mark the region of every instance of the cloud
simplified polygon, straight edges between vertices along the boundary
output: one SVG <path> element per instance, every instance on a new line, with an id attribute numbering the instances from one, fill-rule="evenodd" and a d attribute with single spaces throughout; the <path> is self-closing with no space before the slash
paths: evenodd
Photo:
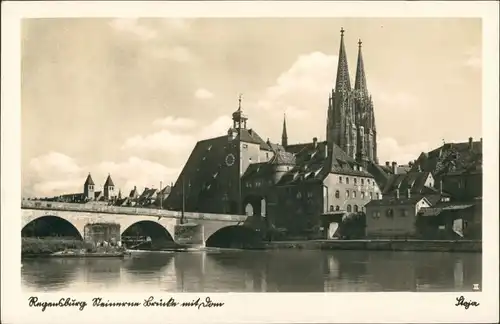
<path id="1" fill-rule="evenodd" d="M 377 149 L 380 163 L 383 164 L 387 161 L 395 161 L 399 164 L 406 164 L 410 161 L 417 159 L 422 152 L 427 152 L 435 148 L 430 144 L 426 142 L 418 142 L 405 145 L 401 145 L 393 138 L 388 137 L 379 139 L 378 138 Z"/>
<path id="2" fill-rule="evenodd" d="M 154 39 L 158 37 L 158 32 L 154 29 L 144 25 L 140 24 L 139 19 L 129 18 L 121 18 L 117 19 L 113 19 L 110 23 L 110 26 L 114 29 L 121 32 L 126 32 L 136 36 L 143 40 L 149 40 Z"/>
<path id="3" fill-rule="evenodd" d="M 468 67 L 480 69 L 482 66 L 482 59 L 480 56 L 472 55 L 465 60 L 464 65 Z"/>
<path id="4" fill-rule="evenodd" d="M 101 190 L 108 173 L 110 173 L 115 184 L 118 188 L 122 190 L 122 194 L 127 194 L 135 185 L 141 190 L 145 187 L 159 187 L 161 180 L 164 186 L 175 181 L 180 169 L 176 168 L 169 168 L 161 164 L 143 159 L 133 156 L 121 162 L 105 161 L 99 163 L 87 165 L 79 165 L 76 160 L 61 153 L 52 152 L 32 159 L 28 166 L 28 170 L 23 170 L 23 195 L 35 197 L 48 197 L 70 193 L 78 193 L 83 191 L 83 185 L 88 173 L 91 172 L 97 190 Z"/>
<path id="5" fill-rule="evenodd" d="M 185 130 L 194 128 L 197 124 L 197 122 L 191 119 L 187 118 L 169 116 L 167 117 L 162 119 L 158 119 L 153 122 L 153 125 L 162 127 L 163 128 L 170 128 L 181 129 Z"/>
<path id="6" fill-rule="evenodd" d="M 188 158 L 197 141 L 224 135 L 229 127 L 233 124 L 230 116 L 220 116 L 207 125 L 202 127 L 196 127 L 186 121 L 184 125 L 190 127 L 169 127 L 169 124 L 173 124 L 178 119 L 174 117 L 167 117 L 161 120 L 165 127 L 157 131 L 147 134 L 139 134 L 126 139 L 121 147 L 122 151 L 126 151 L 127 153 L 145 155 L 151 154 L 162 157 L 162 162 L 171 169 L 180 170 Z M 160 126 L 161 122 L 158 120 L 153 123 Z"/>
<path id="7" fill-rule="evenodd" d="M 273 111 L 277 111 L 281 114 L 287 110 L 287 115 L 294 116 L 298 118 L 302 117 L 307 110 L 318 108 L 326 110 L 325 103 L 325 99 L 333 86 L 333 77 L 337 62 L 337 57 L 319 52 L 314 52 L 308 54 L 300 55 L 288 70 L 282 73 L 277 79 L 275 84 L 266 89 L 263 99 L 257 102 L 257 107 L 264 110 Z"/>
<path id="8" fill-rule="evenodd" d="M 208 90 L 204 88 L 200 88 L 196 90 L 194 95 L 195 95 L 196 98 L 201 99 L 209 99 L 214 97 L 213 93 Z"/>
<path id="9" fill-rule="evenodd" d="M 185 63 L 193 61 L 195 58 L 194 54 L 186 47 L 182 46 L 175 46 L 171 47 L 165 46 L 158 46 L 149 50 L 149 54 L 153 57 L 157 59 L 167 59 L 175 61 L 181 63 Z"/>
<path id="10" fill-rule="evenodd" d="M 415 107 L 418 102 L 416 96 L 411 93 L 398 91 L 393 92 L 381 91 L 374 91 L 373 95 L 374 105 L 376 106 L 376 110 L 379 106 L 388 110 L 396 109 L 401 110 L 406 110 Z"/>

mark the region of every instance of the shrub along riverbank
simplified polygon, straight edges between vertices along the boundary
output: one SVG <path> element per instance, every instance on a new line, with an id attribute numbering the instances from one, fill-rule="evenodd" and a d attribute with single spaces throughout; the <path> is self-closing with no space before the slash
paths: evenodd
<path id="1" fill-rule="evenodd" d="M 22 237 L 21 253 L 22 257 L 31 256 L 46 256 L 52 254 L 56 252 L 63 251 L 70 249 L 78 249 L 76 250 L 84 249 L 87 251 L 92 250 L 93 248 L 92 244 L 84 242 L 84 241 L 71 238 L 59 237 L 36 238 L 32 237 Z"/>
<path id="2" fill-rule="evenodd" d="M 72 238 L 58 237 L 46 237 L 44 238 L 22 237 L 21 254 L 22 257 L 40 257 L 52 255 L 57 252 L 68 251 L 81 251 L 87 254 L 96 253 L 107 254 L 121 252 L 121 248 L 109 246 L 105 247 L 95 247 L 92 243 L 86 242 Z"/>

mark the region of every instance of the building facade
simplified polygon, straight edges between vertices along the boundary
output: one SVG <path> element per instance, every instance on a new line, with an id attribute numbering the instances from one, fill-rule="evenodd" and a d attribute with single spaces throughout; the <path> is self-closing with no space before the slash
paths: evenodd
<path id="1" fill-rule="evenodd" d="M 232 115 L 233 125 L 227 130 L 227 135 L 198 141 L 164 205 L 168 209 L 220 213 L 246 213 L 260 218 L 265 227 L 281 228 L 293 234 L 316 231 L 320 226 L 320 215 L 328 211 L 351 213 L 364 213 L 365 205 L 372 199 L 382 199 L 381 185 L 388 176 L 377 163 L 376 132 L 373 102 L 368 91 L 360 41 L 358 45 L 358 59 L 354 88 L 351 87 L 344 42 L 344 30 L 341 29 L 339 59 L 336 83 L 329 97 L 326 126 L 327 140 L 321 142 L 314 138 L 312 142 L 301 144 L 289 144 L 285 117 L 283 123 L 281 144 L 272 143 L 269 139 L 265 141 L 254 129 L 248 127 L 248 117 L 243 112 L 240 96 L 238 108 Z M 369 170 L 374 169 L 378 172 L 376 178 Z"/>

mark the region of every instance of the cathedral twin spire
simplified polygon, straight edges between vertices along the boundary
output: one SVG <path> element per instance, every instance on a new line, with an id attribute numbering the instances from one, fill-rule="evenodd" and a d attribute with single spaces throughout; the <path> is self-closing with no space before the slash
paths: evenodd
<path id="1" fill-rule="evenodd" d="M 350 156 L 359 160 L 369 160 L 376 161 L 376 136 L 373 106 L 370 96 L 368 92 L 362 52 L 362 43 L 360 39 L 358 42 L 358 55 L 354 88 L 351 88 L 351 81 L 349 73 L 348 63 L 344 39 L 344 29 L 341 27 L 341 32 L 336 81 L 329 100 L 327 131 L 327 139 L 330 143 L 338 145 Z"/>

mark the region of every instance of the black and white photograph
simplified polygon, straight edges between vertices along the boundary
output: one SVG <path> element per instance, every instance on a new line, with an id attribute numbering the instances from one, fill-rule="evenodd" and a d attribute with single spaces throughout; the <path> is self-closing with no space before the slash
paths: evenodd
<path id="1" fill-rule="evenodd" d="M 78 294 L 106 294 L 157 306 L 184 299 L 196 307 L 191 312 L 201 320 L 232 307 L 228 293 L 248 293 L 252 300 L 290 295 L 308 302 L 307 293 L 320 293 L 354 301 L 359 296 L 393 296 L 373 293 L 405 293 L 424 299 L 422 293 L 446 293 L 448 307 L 474 321 L 471 312 L 482 312 L 476 320 L 498 317 L 498 306 L 479 297 L 498 290 L 498 181 L 498 106 L 498 88 L 493 101 L 484 97 L 499 81 L 485 82 L 485 70 L 498 74 L 498 39 L 485 37 L 485 20 L 480 16 L 339 15 L 326 9 L 323 15 L 282 15 L 272 6 L 275 15 L 164 15 L 130 14 L 69 15 L 24 17 L 18 21 L 17 90 L 19 107 L 4 106 L 4 85 L 2 81 L 2 125 L 19 123 L 16 138 L 19 176 L 12 170 L 14 214 L 2 213 L 2 266 L 6 261 L 4 251 L 14 243 L 5 240 L 4 230 L 19 246 L 9 262 L 18 281 L 9 280 L 17 289 L 30 313 L 51 316 L 88 313 L 78 309 Z M 2 136 L 2 206 L 7 199 L 6 158 L 8 137 Z M 108 296 L 88 300 L 88 309 L 119 306 Z M 496 49 L 496 66 L 484 59 L 492 57 L 491 48 Z M 333 313 L 316 321 L 338 321 Z M 252 316 L 248 321 L 280 321 Z M 498 16 L 491 29 L 498 36 Z M 4 111 L 18 119 L 5 121 Z M 321 308 L 337 302 L 324 300 Z M 11 227 L 5 218 L 17 218 Z M 418 322 L 417 318 L 402 317 L 405 321 Z M 235 323 L 241 319 L 218 317 Z M 122 312 L 120 306 L 105 312 Z M 493 42 L 487 53 L 485 42 Z M 139 322 L 151 315 L 137 316 Z"/>

